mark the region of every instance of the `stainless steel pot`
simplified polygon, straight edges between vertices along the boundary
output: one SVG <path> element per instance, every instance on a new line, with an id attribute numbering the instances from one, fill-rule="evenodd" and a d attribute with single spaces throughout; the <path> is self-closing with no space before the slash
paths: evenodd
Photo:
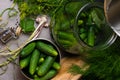
<path id="1" fill-rule="evenodd" d="M 105 0 L 104 5 L 104 7 L 106 18 L 111 27 L 118 36 L 120 36 L 120 8 L 119 10 L 120 6 L 120 0 Z"/>
<path id="2" fill-rule="evenodd" d="M 56 60 L 59 64 L 60 63 L 61 57 L 60 51 L 58 47 L 50 40 L 43 38 L 36 38 L 36 39 L 29 41 L 23 48 L 28 44 L 34 41 L 42 41 L 50 44 L 57 50 L 58 54 Z M 29 71 L 25 69 L 20 69 L 21 72 L 23 76 L 29 80 L 33 80 L 33 79 L 29 73 L 28 74 Z M 19 62 L 21 60 L 20 56 L 19 58 Z"/>

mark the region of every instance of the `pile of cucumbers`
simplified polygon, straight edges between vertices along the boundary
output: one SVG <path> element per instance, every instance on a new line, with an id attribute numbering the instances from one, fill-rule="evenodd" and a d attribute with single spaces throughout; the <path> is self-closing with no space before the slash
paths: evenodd
<path id="1" fill-rule="evenodd" d="M 77 22 L 78 24 L 78 33 L 81 40 L 86 44 L 91 47 L 98 45 L 101 41 L 102 42 L 101 38 L 105 39 L 104 38 L 104 34 L 102 33 L 105 33 L 103 29 L 105 28 L 106 24 L 106 22 L 103 9 L 99 8 L 92 8 L 90 9 L 89 9 L 86 11 L 81 12 L 80 16 L 79 17 Z"/>
<path id="2" fill-rule="evenodd" d="M 20 53 L 20 57 L 19 61 L 20 67 L 23 73 L 30 78 L 36 80 L 48 80 L 54 77 L 57 73 L 61 66 L 60 65 L 60 55 L 58 49 L 50 42 L 46 40 L 35 40 L 29 43 L 24 47 L 23 48 Z"/>
<path id="3" fill-rule="evenodd" d="M 52 35 L 54 39 L 61 49 L 62 47 L 64 51 L 65 50 L 69 52 L 70 48 L 72 50 L 71 48 L 77 44 L 77 42 L 73 34 L 73 31 L 72 31 L 70 22 L 67 17 L 67 15 L 66 17 L 64 13 L 59 13 L 56 17 L 54 27 L 53 25 L 52 31 Z"/>

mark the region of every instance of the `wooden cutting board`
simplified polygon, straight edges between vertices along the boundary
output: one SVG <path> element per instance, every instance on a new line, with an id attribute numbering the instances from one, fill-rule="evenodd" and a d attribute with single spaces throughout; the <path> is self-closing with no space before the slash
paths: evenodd
<path id="1" fill-rule="evenodd" d="M 81 58 L 80 56 L 75 57 L 76 56 L 71 57 L 65 57 L 61 59 L 61 68 L 57 75 L 51 80 L 76 80 L 81 79 L 79 78 L 83 75 L 80 74 L 74 75 L 68 72 L 68 71 L 73 64 L 80 66 L 82 68 L 83 67 L 85 63 Z"/>

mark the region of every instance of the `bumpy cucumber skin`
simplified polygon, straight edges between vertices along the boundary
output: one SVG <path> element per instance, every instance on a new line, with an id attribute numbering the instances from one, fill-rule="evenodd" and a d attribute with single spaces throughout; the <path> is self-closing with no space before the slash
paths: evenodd
<path id="1" fill-rule="evenodd" d="M 57 56 L 58 54 L 58 52 L 53 48 L 48 45 L 50 44 L 47 44 L 41 41 L 38 41 L 36 45 L 37 49 L 39 49 L 39 50 L 44 52 L 46 54 L 52 56 Z"/>
<path id="2" fill-rule="evenodd" d="M 31 53 L 34 49 L 36 44 L 35 42 L 32 42 L 30 43 L 24 47 L 20 53 L 20 57 L 25 57 Z"/>
<path id="3" fill-rule="evenodd" d="M 49 70 L 47 74 L 42 77 L 38 78 L 40 77 L 37 77 L 33 80 L 49 80 L 56 75 L 57 71 L 53 69 L 51 70 Z"/>
<path id="4" fill-rule="evenodd" d="M 26 57 L 22 59 L 21 59 L 19 63 L 20 63 L 20 68 L 22 69 L 28 66 L 30 61 L 31 56 L 30 55 Z"/>
<path id="5" fill-rule="evenodd" d="M 35 49 L 32 54 L 31 56 L 29 68 L 29 73 L 32 75 L 35 73 L 38 62 L 39 61 L 40 53 L 37 49 Z"/>
<path id="6" fill-rule="evenodd" d="M 47 56 L 45 60 L 39 67 L 38 72 L 37 72 L 39 76 L 42 76 L 46 74 L 52 66 L 54 61 L 55 61 L 55 57 L 49 56 Z"/>
<path id="7" fill-rule="evenodd" d="M 60 45 L 66 49 L 69 49 L 73 44 L 73 43 L 67 40 L 63 40 L 58 38 L 57 40 Z"/>

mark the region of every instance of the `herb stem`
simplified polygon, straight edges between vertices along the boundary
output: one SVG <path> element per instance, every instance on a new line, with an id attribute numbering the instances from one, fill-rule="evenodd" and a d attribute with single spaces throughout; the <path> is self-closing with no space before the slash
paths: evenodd
<path id="1" fill-rule="evenodd" d="M 3 14 L 7 11 L 10 11 L 8 13 L 12 11 L 13 10 L 17 11 L 16 10 L 15 8 L 14 8 L 16 4 L 17 3 L 13 3 L 11 7 L 12 8 L 7 8 L 0 13 L 0 22 L 2 19 Z"/>
<path id="2" fill-rule="evenodd" d="M 60 8 L 62 6 L 63 0 L 61 0 L 59 5 L 53 12 L 53 17 L 54 19 L 55 14 Z"/>

